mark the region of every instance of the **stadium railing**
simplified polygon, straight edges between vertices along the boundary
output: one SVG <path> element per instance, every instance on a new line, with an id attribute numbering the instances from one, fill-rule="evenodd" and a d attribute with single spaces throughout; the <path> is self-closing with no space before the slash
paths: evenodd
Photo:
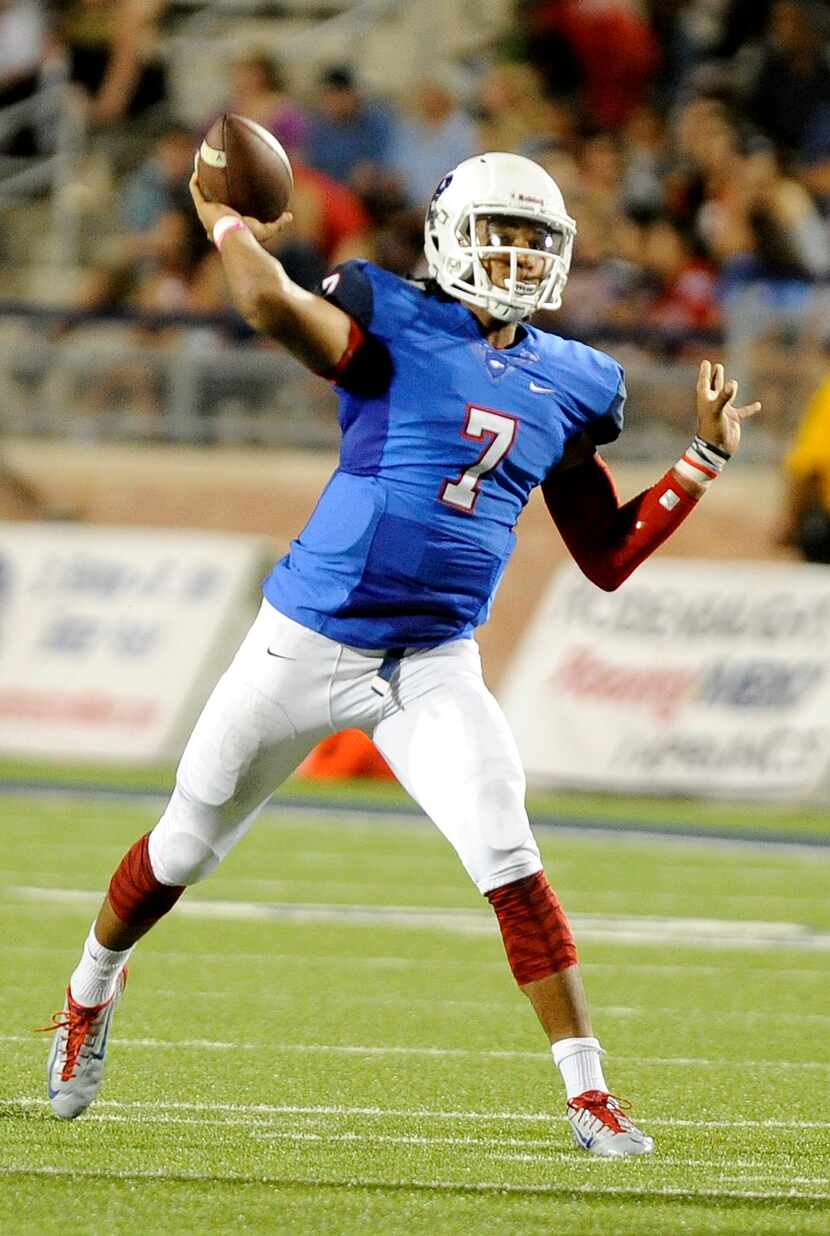
<path id="1" fill-rule="evenodd" d="M 58 61 L 45 72 L 39 89 L 29 98 L 0 110 L 0 144 L 5 143 L 26 128 L 33 130 L 37 136 L 38 152 L 28 158 L 0 155 L 0 208 L 25 201 L 33 195 L 49 193 L 51 207 L 51 234 L 48 239 L 51 264 L 72 269 L 78 265 L 80 216 L 71 189 L 85 145 L 85 126 L 79 110 L 72 106 L 65 63 Z"/>
<path id="2" fill-rule="evenodd" d="M 276 446 L 334 447 L 338 439 L 335 394 L 328 383 L 310 374 L 281 349 L 262 344 L 233 313 L 210 316 L 141 313 L 125 308 L 108 311 L 73 311 L 0 300 L 0 432 L 99 440 L 161 440 L 177 442 L 249 443 Z M 695 377 L 700 356 L 728 357 L 728 345 L 716 331 L 679 336 L 654 331 L 598 327 L 584 340 L 611 351 L 624 364 L 630 394 L 626 433 L 612 450 L 619 458 L 659 459 L 686 446 L 693 425 Z M 757 351 L 745 397 L 764 401 L 764 411 L 741 451 L 742 461 L 778 462 L 788 443 L 810 395 L 827 370 L 819 352 L 799 355 L 767 348 Z"/>

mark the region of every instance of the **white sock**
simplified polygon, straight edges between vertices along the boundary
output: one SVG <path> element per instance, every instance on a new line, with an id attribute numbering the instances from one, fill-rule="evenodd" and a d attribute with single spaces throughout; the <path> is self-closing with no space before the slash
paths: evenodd
<path id="1" fill-rule="evenodd" d="M 72 997 L 79 1004 L 90 1007 L 104 1003 L 113 995 L 117 978 L 130 955 L 132 948 L 121 951 L 109 950 L 99 943 L 95 935 L 93 924 L 88 935 L 80 961 L 71 977 L 69 986 Z"/>
<path id="2" fill-rule="evenodd" d="M 559 1040 L 552 1044 L 551 1049 L 554 1061 L 562 1076 L 566 1089 L 567 1098 L 570 1099 L 590 1090 L 608 1091 L 602 1068 L 601 1057 L 604 1053 L 597 1039 L 593 1037 L 575 1037 Z"/>

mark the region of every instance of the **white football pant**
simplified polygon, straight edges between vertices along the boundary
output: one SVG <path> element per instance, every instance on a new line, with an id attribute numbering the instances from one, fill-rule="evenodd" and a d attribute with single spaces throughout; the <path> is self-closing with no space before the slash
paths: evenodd
<path id="1" fill-rule="evenodd" d="M 542 864 L 524 806 L 525 780 L 516 745 L 504 716 L 483 681 L 478 647 L 473 639 L 462 639 L 404 656 L 384 697 L 371 688 L 384 653 L 347 647 L 296 623 L 265 602 L 232 662 L 205 705 L 182 756 L 173 795 L 149 842 L 150 861 L 158 881 L 172 886 L 192 884 L 207 876 L 245 833 L 268 798 L 320 740 L 340 730 L 358 727 L 371 736 L 402 784 L 455 848 L 464 866 L 482 893 L 540 871 Z"/>

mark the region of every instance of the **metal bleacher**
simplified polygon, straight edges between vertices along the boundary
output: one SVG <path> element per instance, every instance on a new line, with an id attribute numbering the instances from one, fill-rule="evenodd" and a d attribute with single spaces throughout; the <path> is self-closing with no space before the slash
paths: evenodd
<path id="1" fill-rule="evenodd" d="M 337 437 L 332 392 L 283 353 L 238 337 L 238 322 L 178 316 L 166 321 L 127 313 L 90 315 L 81 321 L 66 312 L 79 269 L 112 226 L 111 195 L 106 182 L 106 134 L 91 141 L 69 101 L 67 84 L 58 66 L 50 71 L 36 97 L 0 112 L 0 141 L 20 125 L 39 125 L 47 135 L 41 154 L 29 160 L 0 159 L 0 433 L 57 435 L 86 440 L 115 439 L 308 445 L 333 444 Z M 370 88 L 401 99 L 416 76 L 481 53 L 497 33 L 511 7 L 509 0 L 284 0 L 170 0 L 165 43 L 175 116 L 195 124 L 222 106 L 227 59 L 241 49 L 262 48 L 279 55 L 299 96 L 308 95 L 322 64 L 347 61 L 356 65 Z M 686 444 L 695 354 L 664 340 L 656 348 L 633 331 L 623 338 L 597 324 L 590 341 L 613 350 L 626 365 L 632 398 L 629 427 L 622 449 L 641 458 Z M 773 461 L 779 458 L 806 398 L 823 374 L 823 359 L 806 349 L 767 361 L 767 370 L 753 370 L 766 413 L 742 458 Z M 165 346 L 148 347 L 152 331 L 164 334 Z M 737 358 L 739 373 L 757 361 Z"/>

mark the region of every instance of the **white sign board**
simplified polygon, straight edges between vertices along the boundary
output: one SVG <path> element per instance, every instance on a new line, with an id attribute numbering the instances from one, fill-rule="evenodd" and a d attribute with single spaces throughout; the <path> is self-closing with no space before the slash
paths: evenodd
<path id="1" fill-rule="evenodd" d="M 614 594 L 598 590 L 570 563 L 556 575 L 512 663 L 501 696 L 530 778 L 537 782 L 603 790 L 781 798 L 821 797 L 830 762 L 830 567 L 795 564 L 667 560 L 647 562 Z"/>
<path id="2" fill-rule="evenodd" d="M 266 543 L 258 537 L 184 531 L 0 523 L 0 752 L 7 755 L 142 761 L 176 756 L 185 732 L 230 656 L 258 602 L 256 584 L 265 560 Z"/>

